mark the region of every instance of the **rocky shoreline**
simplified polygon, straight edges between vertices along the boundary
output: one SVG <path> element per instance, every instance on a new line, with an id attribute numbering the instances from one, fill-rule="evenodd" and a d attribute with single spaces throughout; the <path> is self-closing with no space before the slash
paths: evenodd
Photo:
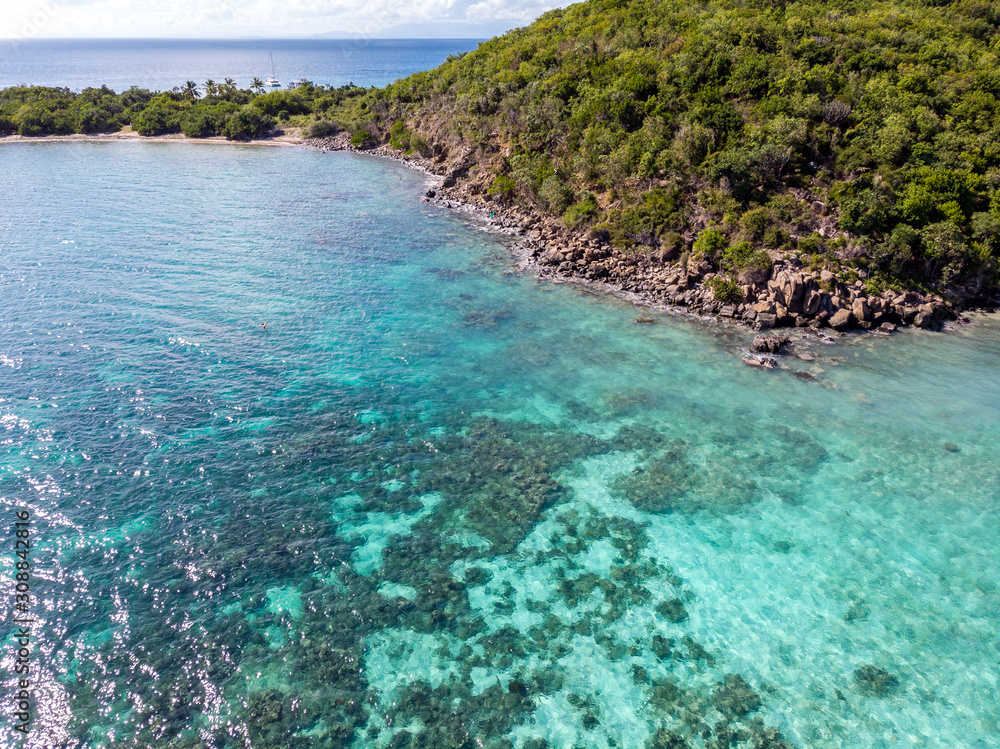
<path id="1" fill-rule="evenodd" d="M 998 300 L 977 300 L 975 307 L 954 296 L 888 291 L 878 295 L 866 294 L 863 280 L 845 283 L 828 270 L 807 270 L 793 254 L 772 254 L 772 268 L 755 279 L 742 279 L 742 300 L 719 301 L 706 283 L 718 274 L 708 260 L 693 260 L 680 251 L 643 254 L 616 250 L 600 234 L 568 231 L 558 220 L 526 208 L 499 205 L 486 191 L 485 177 L 470 176 L 471 166 L 463 159 L 429 158 L 402 153 L 385 144 L 370 148 L 353 148 L 347 133 L 306 143 L 324 151 L 348 151 L 389 158 L 440 178 L 440 184 L 426 192 L 425 201 L 478 214 L 497 232 L 515 237 L 514 251 L 543 277 L 594 284 L 625 295 L 637 305 L 680 310 L 761 331 L 776 328 L 791 328 L 802 334 L 842 334 L 849 331 L 867 331 L 886 336 L 904 325 L 939 331 L 948 321 L 968 322 L 959 313 L 971 309 L 994 310 Z M 778 350 L 752 352 L 745 363 L 769 367 L 768 357 Z"/>

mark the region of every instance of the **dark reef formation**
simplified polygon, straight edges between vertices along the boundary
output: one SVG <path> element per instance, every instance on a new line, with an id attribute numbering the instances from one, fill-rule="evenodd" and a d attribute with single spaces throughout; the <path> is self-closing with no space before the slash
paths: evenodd
<path id="1" fill-rule="evenodd" d="M 370 391 L 353 402 L 312 414 L 310 428 L 294 423 L 270 438 L 284 446 L 281 457 L 263 449 L 254 466 L 277 488 L 311 466 L 324 466 L 324 484 L 222 500 L 225 520 L 209 535 L 190 538 L 161 559 L 154 585 L 135 591 L 128 629 L 82 653 L 76 679 L 65 683 L 73 703 L 75 733 L 82 742 L 110 710 L 135 731 L 125 746 L 165 749 L 252 746 L 256 749 L 332 749 L 357 745 L 405 748 L 501 749 L 549 746 L 539 739 L 512 740 L 520 726 L 531 725 L 539 699 L 565 700 L 584 736 L 602 734 L 613 746 L 612 709 L 571 663 L 581 647 L 619 671 L 645 694 L 651 727 L 646 747 L 786 746 L 780 734 L 755 717 L 764 700 L 745 677 L 723 671 L 724 654 L 710 652 L 688 632 L 691 607 L 698 603 L 666 560 L 653 556 L 644 523 L 575 503 L 567 480 L 588 457 L 629 450 L 648 468 L 621 477 L 615 489 L 639 507 L 660 512 L 739 512 L 757 497 L 758 486 L 737 482 L 722 453 L 713 463 L 693 463 L 691 446 L 644 426 L 625 426 L 607 439 L 525 422 L 467 416 L 456 410 L 430 421 L 384 392 L 376 415 Z M 369 661 L 386 647 L 398 658 L 428 635 L 447 676 L 438 682 L 419 675 L 384 692 Z M 367 540 L 350 530 L 374 515 L 410 518 L 406 531 L 388 537 L 376 575 L 358 574 L 352 557 Z M 824 455 L 802 435 L 790 430 L 775 442 L 796 470 L 820 464 Z M 581 562 L 597 542 L 615 551 L 608 573 L 599 574 Z M 511 584 L 527 569 L 543 570 L 550 583 L 530 593 Z M 164 621 L 157 601 L 168 590 L 189 604 Z M 192 557 L 215 574 L 208 584 L 195 582 L 184 570 Z M 780 485 L 782 472 L 761 456 L 749 455 L 771 484 Z M 860 689 L 886 690 L 891 682 L 867 672 L 855 677 Z M 292 588 L 302 607 L 274 607 L 274 591 Z M 155 532 L 183 538 L 184 520 L 167 517 Z M 637 612 L 650 619 L 647 631 L 624 630 L 619 625 Z M 720 421 L 715 445 L 734 444 Z M 110 705 L 101 698 L 110 680 L 117 695 Z M 386 594 L 388 583 L 413 595 Z M 533 618 L 530 627 L 516 624 L 528 611 Z M 137 654 L 146 670 L 134 671 Z M 123 574 L 117 563 L 106 574 Z"/>

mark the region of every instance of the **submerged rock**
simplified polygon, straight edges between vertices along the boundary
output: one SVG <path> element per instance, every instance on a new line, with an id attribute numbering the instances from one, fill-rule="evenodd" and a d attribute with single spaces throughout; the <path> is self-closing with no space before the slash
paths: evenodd
<path id="1" fill-rule="evenodd" d="M 680 600 L 675 598 L 671 600 L 662 602 L 657 607 L 656 611 L 668 621 L 675 623 L 679 623 L 688 619 L 688 614 L 683 604 Z"/>
<path id="2" fill-rule="evenodd" d="M 861 601 L 854 601 L 849 608 L 844 617 L 845 621 L 850 622 L 859 621 L 867 619 L 869 615 L 869 610 L 866 604 Z"/>
<path id="3" fill-rule="evenodd" d="M 717 687 L 713 695 L 713 700 L 716 707 L 720 712 L 729 717 L 742 717 L 759 709 L 762 705 L 761 699 L 744 678 L 737 674 L 727 674 Z"/>
<path id="4" fill-rule="evenodd" d="M 865 664 L 855 669 L 853 677 L 857 690 L 864 695 L 874 697 L 885 697 L 891 694 L 899 685 L 898 678 L 885 670 L 869 664 Z"/>
<path id="5" fill-rule="evenodd" d="M 651 643 L 651 650 L 655 656 L 661 660 L 667 659 L 671 657 L 673 651 L 674 641 L 659 634 L 654 634 Z"/>
<path id="6" fill-rule="evenodd" d="M 687 460 L 686 452 L 681 446 L 667 451 L 660 457 L 651 461 L 647 467 L 641 467 L 620 476 L 612 485 L 612 492 L 627 499 L 640 510 L 653 513 L 692 512 L 703 510 L 733 511 L 758 501 L 760 492 L 758 484 L 738 471 L 739 466 L 731 465 L 729 461 L 720 460 L 698 468 Z"/>
<path id="7" fill-rule="evenodd" d="M 529 692 L 527 686 L 521 682 L 513 679 L 509 682 L 508 689 L 509 694 L 525 695 Z"/>
<path id="8" fill-rule="evenodd" d="M 686 749 L 690 746 L 683 737 L 665 728 L 660 728 L 652 736 L 646 746 L 646 749 Z"/>
<path id="9" fill-rule="evenodd" d="M 751 355 L 743 358 L 742 360 L 745 365 L 758 368 L 769 369 L 774 369 L 777 365 L 777 360 L 771 356 L 757 355 Z"/>
<path id="10" fill-rule="evenodd" d="M 474 566 L 465 571 L 464 578 L 465 583 L 470 586 L 479 586 L 484 585 L 493 579 L 493 572 L 483 567 Z"/>

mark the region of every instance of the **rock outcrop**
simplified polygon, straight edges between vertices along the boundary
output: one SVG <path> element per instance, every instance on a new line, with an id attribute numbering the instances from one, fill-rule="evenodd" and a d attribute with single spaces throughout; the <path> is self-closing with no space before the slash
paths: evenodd
<path id="1" fill-rule="evenodd" d="M 691 258 L 691 237 L 686 237 L 685 246 L 643 253 L 624 252 L 609 245 L 607 233 L 595 229 L 586 233 L 569 230 L 558 220 L 533 209 L 504 203 L 488 193 L 489 170 L 470 168 L 470 153 L 448 157 L 444 150 L 429 158 L 403 154 L 386 144 L 374 148 L 354 149 L 344 134 L 316 141 L 311 144 L 324 150 L 362 150 L 371 154 L 396 159 L 442 179 L 440 185 L 426 191 L 424 200 L 452 208 L 477 212 L 500 233 L 516 237 L 515 250 L 542 274 L 597 283 L 631 294 L 641 303 L 679 307 L 700 315 L 709 315 L 762 330 L 786 327 L 830 329 L 840 332 L 856 329 L 889 333 L 902 324 L 934 330 L 956 316 L 955 308 L 940 296 L 913 291 L 870 293 L 854 271 L 850 283 L 829 269 L 808 269 L 792 254 L 772 253 L 772 269 L 741 279 L 740 298 L 717 299 L 709 287 L 720 270 L 706 259 Z"/>

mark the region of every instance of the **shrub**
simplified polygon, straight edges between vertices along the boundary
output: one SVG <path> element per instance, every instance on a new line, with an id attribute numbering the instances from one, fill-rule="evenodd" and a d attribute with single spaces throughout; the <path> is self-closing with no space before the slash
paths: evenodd
<path id="1" fill-rule="evenodd" d="M 710 228 L 706 228 L 698 235 L 693 244 L 693 251 L 696 257 L 707 259 L 714 262 L 720 258 L 729 246 L 729 243 L 725 235 L 719 230 Z"/>
<path id="2" fill-rule="evenodd" d="M 564 224 L 569 228 L 573 229 L 590 224 L 598 217 L 599 210 L 596 198 L 590 191 L 584 191 L 579 201 L 567 209 L 563 217 Z"/>
<path id="3" fill-rule="evenodd" d="M 504 200 L 508 200 L 514 196 L 516 189 L 516 182 L 512 177 L 505 175 L 498 175 L 493 181 L 487 191 L 488 194 Z"/>
<path id="4" fill-rule="evenodd" d="M 523 196 L 560 215 L 569 227 L 606 220 L 609 240 L 622 247 L 660 247 L 666 232 L 681 231 L 706 215 L 715 225 L 718 242 L 699 242 L 693 253 L 718 261 L 728 247 L 725 236 L 777 248 L 790 242 L 780 229 L 806 233 L 819 227 L 807 204 L 821 200 L 857 254 L 853 259 L 893 280 L 927 284 L 953 277 L 966 284 L 989 276 L 1000 247 L 1000 232 L 990 216 L 1000 217 L 1000 76 L 996 71 L 998 6 L 985 0 L 840 3 L 801 0 L 785 18 L 786 0 L 747 0 L 719 3 L 651 3 L 638 0 L 600 0 L 552 12 L 527 28 L 380 89 L 311 86 L 259 95 L 230 91 L 207 102 L 135 88 L 118 94 L 105 87 L 75 92 L 51 87 L 16 87 L 0 90 L 0 131 L 33 134 L 110 129 L 129 121 L 147 135 L 175 130 L 204 135 L 245 104 L 280 120 L 345 122 L 356 146 L 383 139 L 400 149 L 426 150 L 412 131 L 415 121 L 445 123 L 479 163 L 505 153 L 504 179 L 490 188 L 501 199 Z M 807 238 L 799 244 L 821 264 L 831 257 L 836 242 Z M 607 215 L 581 191 L 607 196 Z M 213 121 L 190 112 L 202 105 L 216 112 Z M 918 235 L 907 240 L 895 230 L 905 223 Z"/>
<path id="5" fill-rule="evenodd" d="M 553 174 L 544 180 L 539 190 L 539 197 L 546 209 L 555 214 L 561 214 L 566 211 L 573 199 L 573 190 L 565 184 L 559 176 Z"/>
<path id="6" fill-rule="evenodd" d="M 253 99 L 252 106 L 267 115 L 281 117 L 283 112 L 286 120 L 291 114 L 308 114 L 311 110 L 309 104 L 305 101 L 298 90 L 294 91 L 273 91 L 258 96 Z"/>
<path id="7" fill-rule="evenodd" d="M 676 132 L 670 150 L 670 154 L 679 164 L 689 166 L 697 166 L 702 162 L 707 154 L 712 143 L 712 131 L 700 123 L 694 122 L 684 122 Z"/>
<path id="8" fill-rule="evenodd" d="M 139 135 L 148 136 L 158 135 L 179 130 L 176 112 L 168 109 L 164 105 L 157 103 L 151 103 L 142 110 L 132 121 L 133 128 Z"/>
<path id="9" fill-rule="evenodd" d="M 798 244 L 798 248 L 801 253 L 808 254 L 823 254 L 826 250 L 826 242 L 824 237 L 817 232 L 813 232 L 799 239 Z"/>
<path id="10" fill-rule="evenodd" d="M 396 120 L 390 127 L 389 131 L 390 139 L 390 144 L 394 149 L 401 150 L 406 150 L 410 148 L 410 134 L 406 125 L 402 120 Z"/>
<path id="11" fill-rule="evenodd" d="M 612 241 L 618 246 L 629 247 L 635 244 L 658 247 L 661 234 L 677 226 L 681 221 L 679 192 L 675 189 L 655 188 L 643 194 L 641 202 L 624 209 L 618 209 L 611 212 L 609 223 L 613 226 Z"/>
<path id="12" fill-rule="evenodd" d="M 739 221 L 744 234 L 748 239 L 755 240 L 760 240 L 773 221 L 768 209 L 761 207 L 757 207 L 746 212 Z"/>
<path id="13" fill-rule="evenodd" d="M 967 239 L 959 227 L 950 222 L 939 222 L 925 227 L 919 232 L 926 260 L 926 274 L 933 279 L 949 283 L 961 275 L 970 259 Z"/>
<path id="14" fill-rule="evenodd" d="M 705 285 L 713 295 L 714 299 L 723 303 L 732 304 L 737 304 L 741 302 L 743 298 L 743 291 L 740 285 L 736 282 L 730 279 L 720 276 L 714 276 L 706 281 Z"/>
<path id="15" fill-rule="evenodd" d="M 771 259 L 766 251 L 759 249 L 755 250 L 749 242 L 743 241 L 729 247 L 723 254 L 723 267 L 728 270 L 737 271 L 771 269 Z"/>
<path id="16" fill-rule="evenodd" d="M 891 226 L 895 218 L 895 209 L 891 197 L 880 191 L 866 189 L 858 192 L 856 196 L 846 198 L 841 204 L 841 214 L 838 227 L 848 232 L 861 235 L 884 230 Z"/>
<path id="17" fill-rule="evenodd" d="M 350 144 L 355 147 L 363 147 L 372 140 L 371 133 L 366 129 L 362 128 L 352 133 Z"/>
<path id="18" fill-rule="evenodd" d="M 212 136 L 218 134 L 218 126 L 214 118 L 206 111 L 194 110 L 181 120 L 181 130 L 187 137 L 198 138 Z"/>
<path id="19" fill-rule="evenodd" d="M 117 113 L 99 107 L 88 106 L 80 110 L 77 125 L 77 129 L 83 133 L 110 132 L 117 131 L 121 125 Z"/>
<path id="20" fill-rule="evenodd" d="M 764 232 L 762 241 L 764 246 L 776 249 L 783 247 L 788 242 L 788 234 L 776 226 L 771 226 Z"/>
<path id="21" fill-rule="evenodd" d="M 684 245 L 684 241 L 682 236 L 675 231 L 671 231 L 664 234 L 661 241 L 661 249 L 665 252 L 672 253 L 678 256 Z"/>
<path id="22" fill-rule="evenodd" d="M 303 129 L 303 133 L 306 138 L 312 138 L 325 137 L 337 133 L 340 129 L 332 122 L 325 119 L 321 119 L 310 123 Z"/>
<path id="23" fill-rule="evenodd" d="M 833 100 L 824 104 L 822 116 L 825 123 L 834 127 L 841 127 L 846 123 L 851 112 L 851 106 L 842 102 L 837 100 Z"/>
<path id="24" fill-rule="evenodd" d="M 221 132 L 228 140 L 247 140 L 260 137 L 268 133 L 275 125 L 274 118 L 251 106 L 247 105 L 227 117 L 221 128 Z"/>
<path id="25" fill-rule="evenodd" d="M 762 249 L 754 249 L 750 243 L 745 241 L 733 245 L 724 252 L 722 266 L 728 272 L 738 274 L 739 278 L 746 283 L 757 284 L 765 282 L 770 276 L 772 264 L 769 254 Z"/>
<path id="26" fill-rule="evenodd" d="M 415 152 L 426 158 L 432 154 L 432 150 L 425 140 L 415 134 L 411 133 L 409 141 L 410 143 L 410 147 L 408 153 Z"/>

